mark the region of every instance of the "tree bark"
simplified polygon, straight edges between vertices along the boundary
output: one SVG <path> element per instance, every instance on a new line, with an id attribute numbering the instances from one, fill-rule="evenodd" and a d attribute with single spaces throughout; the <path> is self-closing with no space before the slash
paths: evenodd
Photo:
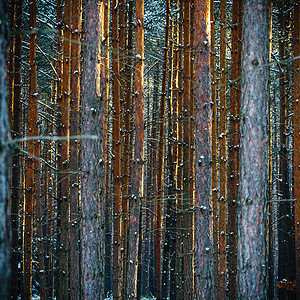
<path id="1" fill-rule="evenodd" d="M 138 0 L 136 3 L 136 23 L 135 50 L 135 122 L 135 130 L 134 161 L 132 181 L 132 198 L 130 204 L 129 226 L 128 241 L 129 239 L 128 252 L 127 281 L 127 298 L 132 299 L 137 299 L 137 288 L 138 258 L 139 239 L 141 238 L 140 225 L 141 220 L 140 217 L 141 202 L 143 198 L 143 181 L 144 159 L 144 0 Z"/>
<path id="2" fill-rule="evenodd" d="M 266 223 L 267 215 L 266 210 L 268 186 L 268 124 L 269 70 L 268 66 L 269 58 L 269 35 L 270 1 L 252 0 L 246 0 L 244 3 L 243 26 L 241 100 L 240 141 L 240 173 L 238 215 L 238 243 L 237 247 L 238 283 L 238 299 L 267 299 L 266 276 L 267 272 L 266 243 Z"/>
<path id="3" fill-rule="evenodd" d="M 27 149 L 28 153 L 26 167 L 26 191 L 25 214 L 25 223 L 24 246 L 24 276 L 23 289 L 24 299 L 31 299 L 32 295 L 32 251 L 34 207 L 35 201 L 35 195 L 36 191 L 35 186 L 35 158 L 37 149 L 35 140 L 27 141 Z M 38 128 L 37 124 L 38 118 L 37 82 L 36 59 L 36 43 L 37 11 L 37 0 L 35 0 L 30 2 L 30 27 L 32 31 L 30 35 L 29 66 L 30 69 L 28 99 L 28 118 L 27 137 L 38 137 Z"/>
<path id="4" fill-rule="evenodd" d="M 195 97 L 195 162 L 194 166 L 195 170 L 195 289 L 195 294 L 197 299 L 213 299 L 213 256 L 212 223 L 212 192 L 211 188 L 212 180 L 212 166 L 211 162 L 212 156 L 212 117 L 211 94 L 210 52 L 210 1 L 195 0 L 195 83 L 194 87 Z"/>
<path id="5" fill-rule="evenodd" d="M 70 298 L 73 300 L 79 300 L 81 295 L 80 272 L 80 225 L 79 202 L 79 148 L 77 139 L 70 139 L 70 170 L 72 174 L 70 177 L 70 225 Z M 70 136 L 78 136 L 80 132 L 79 128 L 80 120 L 79 106 L 80 104 L 80 60 L 81 46 L 80 42 L 81 34 L 81 10 L 82 4 L 81 0 L 73 0 L 72 13 L 72 26 L 71 65 L 71 86 L 70 109 L 71 107 L 70 116 Z"/>
<path id="6" fill-rule="evenodd" d="M 239 172 L 239 126 L 240 104 L 240 87 L 241 65 L 241 51 L 242 29 L 242 0 L 234 0 L 232 10 L 232 34 L 231 67 L 231 78 L 232 86 L 231 90 L 230 109 L 229 141 L 228 150 L 228 182 L 227 186 L 228 194 L 228 219 L 227 234 L 228 232 L 227 241 L 229 247 L 227 255 L 228 267 L 228 288 L 229 298 L 232 299 L 237 298 L 237 287 L 236 283 L 237 265 L 237 254 L 236 250 L 237 244 L 237 217 L 236 213 L 238 194 Z"/>
<path id="7" fill-rule="evenodd" d="M 85 5 L 85 22 L 84 26 L 85 38 L 85 42 L 82 83 L 82 135 L 98 136 L 96 139 L 91 137 L 82 140 L 81 145 L 82 182 L 81 209 L 82 214 L 81 233 L 81 242 L 82 284 L 83 292 L 82 299 L 104 299 L 104 265 L 103 261 L 104 247 L 104 231 L 102 227 L 104 206 L 104 194 L 105 184 L 104 179 L 105 165 L 103 160 L 104 152 L 104 140 L 105 103 L 103 98 L 99 92 L 98 79 L 100 67 L 100 57 L 101 53 L 99 47 L 101 45 L 103 14 L 103 1 L 88 0 Z"/>

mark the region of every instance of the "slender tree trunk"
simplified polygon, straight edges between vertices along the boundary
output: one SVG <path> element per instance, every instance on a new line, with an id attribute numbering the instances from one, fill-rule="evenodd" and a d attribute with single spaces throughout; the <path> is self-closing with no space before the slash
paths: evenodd
<path id="1" fill-rule="evenodd" d="M 239 126 L 240 104 L 240 87 L 241 65 L 241 51 L 242 29 L 242 0 L 234 0 L 232 10 L 232 36 L 231 67 L 231 78 L 232 86 L 231 90 L 230 109 L 229 145 L 228 148 L 228 182 L 227 186 L 228 194 L 228 221 L 227 231 L 228 233 L 227 242 L 229 247 L 227 256 L 228 266 L 228 291 L 230 299 L 237 299 L 237 293 L 236 277 L 237 271 L 237 254 L 236 250 L 237 244 L 237 222 L 236 213 L 238 194 L 239 172 Z"/>
<path id="2" fill-rule="evenodd" d="M 210 40 L 211 44 L 211 57 L 210 61 L 211 73 L 211 78 L 212 82 L 211 87 L 211 96 L 213 105 L 212 110 L 212 190 L 213 212 L 213 257 L 214 255 L 213 264 L 214 288 L 214 296 L 216 300 L 218 298 L 219 284 L 218 259 L 218 244 L 219 224 L 219 220 L 218 203 L 219 205 L 218 196 L 218 144 L 217 135 L 218 131 L 217 102 L 217 89 L 216 85 L 217 81 L 216 72 L 216 67 L 215 30 L 214 5 L 214 1 L 210 1 L 210 8 L 211 30 L 211 36 Z"/>
<path id="3" fill-rule="evenodd" d="M 135 132 L 134 161 L 132 181 L 132 198 L 130 204 L 129 227 L 129 232 L 128 237 L 129 243 L 128 247 L 127 286 L 127 298 L 132 299 L 137 299 L 137 282 L 138 260 L 138 252 L 139 240 L 141 232 L 139 232 L 140 221 L 140 208 L 143 197 L 143 181 L 144 147 L 144 0 L 138 0 L 136 3 L 136 23 L 135 52 L 136 59 L 135 63 Z"/>
<path id="4" fill-rule="evenodd" d="M 32 251 L 34 207 L 35 194 L 36 190 L 34 185 L 35 181 L 35 170 L 36 140 L 27 141 L 27 147 L 28 155 L 26 165 L 26 191 L 25 214 L 24 255 L 24 276 L 23 289 L 24 299 L 31 299 L 32 293 Z M 28 118 L 27 137 L 33 137 L 38 136 L 38 129 L 37 125 L 38 117 L 37 84 L 36 72 L 36 33 L 35 29 L 37 28 L 37 1 L 35 0 L 30 2 L 30 27 L 32 31 L 30 35 L 29 65 L 30 71 L 29 81 L 28 112 Z"/>
<path id="5" fill-rule="evenodd" d="M 267 299 L 266 276 L 267 272 L 266 245 L 266 221 L 267 217 L 266 208 L 268 180 L 268 124 L 269 70 L 268 66 L 269 58 L 269 35 L 270 1 L 254 1 L 244 0 L 242 57 L 241 110 L 240 130 L 241 134 L 240 143 L 240 171 L 238 217 L 238 243 L 237 247 L 238 281 L 238 299 Z"/>
<path id="6" fill-rule="evenodd" d="M 177 190 L 177 211 L 176 226 L 177 230 L 176 253 L 175 273 L 176 291 L 176 299 L 181 300 L 183 297 L 183 290 L 182 283 L 183 285 L 182 272 L 182 253 L 182 226 L 183 204 L 182 197 L 183 175 L 183 46 L 183 7 L 184 1 L 180 0 L 179 7 L 179 47 L 178 84 L 178 149 L 178 167 Z"/>
<path id="7" fill-rule="evenodd" d="M 9 198 L 10 190 L 9 192 L 10 176 L 10 151 L 8 146 L 4 144 L 10 141 L 10 133 L 7 102 L 8 97 L 6 61 L 6 55 L 8 43 L 8 14 L 6 0 L 0 2 L 0 17 L 2 21 L 0 25 L 0 146 L 0 184 L 1 188 L 0 199 L 0 271 L 0 299 L 9 299 L 10 256 L 10 245 L 9 247 L 10 231 L 9 204 Z"/>
<path id="8" fill-rule="evenodd" d="M 82 207 L 81 238 L 82 286 L 83 292 L 82 299 L 104 299 L 104 263 L 103 259 L 104 249 L 104 231 L 102 227 L 103 221 L 105 186 L 104 176 L 105 166 L 103 159 L 105 150 L 104 145 L 104 140 L 105 104 L 104 99 L 99 92 L 99 74 L 101 63 L 100 57 L 101 53 L 100 49 L 103 24 L 103 1 L 88 0 L 85 5 L 85 21 L 84 28 L 86 45 L 84 52 L 82 87 L 82 135 L 98 136 L 96 139 L 91 137 L 82 140 L 81 144 L 82 184 L 81 207 Z"/>
<path id="9" fill-rule="evenodd" d="M 121 295 L 121 289 L 122 287 L 120 274 L 121 268 L 121 203 L 121 161 L 121 139 L 120 130 L 121 126 L 120 93 L 120 81 L 119 72 L 120 68 L 119 63 L 119 46 L 118 23 L 119 18 L 118 7 L 118 0 L 112 0 L 112 39 L 113 51 L 112 55 L 113 81 L 113 139 L 112 143 L 113 147 L 113 172 L 114 184 L 113 199 L 114 203 L 113 211 L 114 221 L 113 226 L 114 230 L 113 237 L 113 291 L 114 299 L 120 299 Z"/>
<path id="10" fill-rule="evenodd" d="M 193 271 L 192 240 L 192 216 L 193 214 L 191 205 L 192 203 L 192 196 L 190 193 L 191 176 L 190 163 L 191 156 L 190 147 L 190 137 L 191 101 L 191 44 L 191 4 L 191 0 L 185 0 L 184 3 L 184 75 L 183 98 L 183 222 L 182 226 L 183 234 L 183 288 L 183 292 L 185 299 L 193 299 L 193 292 L 194 286 Z"/>
<path id="11" fill-rule="evenodd" d="M 20 164 L 20 154 L 19 146 L 14 148 L 12 158 L 12 170 L 11 185 L 12 189 L 11 194 L 11 232 L 12 230 L 11 243 L 11 299 L 17 299 L 19 292 L 19 273 L 18 266 L 21 261 L 21 253 L 19 253 L 20 242 L 19 237 L 19 230 L 20 226 L 19 221 L 20 195 L 21 186 L 20 177 L 21 173 Z M 14 84 L 13 101 L 14 105 L 12 127 L 12 134 L 13 138 L 18 138 L 22 137 L 21 128 L 22 108 L 21 101 L 22 86 L 21 85 L 21 40 L 22 20 L 22 1 L 16 1 L 16 29 L 19 33 L 15 35 L 14 43 L 15 41 L 14 54 Z"/>
<path id="12" fill-rule="evenodd" d="M 162 241 L 162 214 L 163 192 L 163 177 L 164 155 L 164 130 L 165 120 L 164 122 L 165 114 L 165 102 L 166 94 L 167 72 L 168 53 L 168 49 L 170 18 L 170 0 L 166 0 L 166 21 L 165 34 L 164 57 L 163 63 L 162 86 L 161 96 L 160 111 L 160 129 L 159 138 L 158 161 L 157 190 L 156 227 L 156 286 L 156 296 L 158 300 L 162 299 L 161 298 L 161 249 Z"/>
<path id="13" fill-rule="evenodd" d="M 70 169 L 73 174 L 70 177 L 71 186 L 70 191 L 70 268 L 70 298 L 76 300 L 80 299 L 80 241 L 80 236 L 79 193 L 79 153 L 78 140 L 72 139 L 70 141 Z M 70 135 L 75 136 L 79 135 L 80 113 L 79 115 L 80 95 L 80 59 L 81 47 L 80 43 L 81 21 L 81 7 L 82 5 L 81 0 L 73 0 L 72 15 L 72 25 L 71 66 L 71 94 L 70 105 L 71 109 L 70 116 Z"/>
<path id="14" fill-rule="evenodd" d="M 194 87 L 195 97 L 195 191 L 195 277 L 196 281 L 195 285 L 196 289 L 195 293 L 197 299 L 213 299 L 213 260 L 212 217 L 212 199 L 211 195 L 212 173 L 211 156 L 212 138 L 212 118 L 211 95 L 210 53 L 210 1 L 201 1 L 195 0 L 195 83 Z"/>
<path id="15" fill-rule="evenodd" d="M 66 0 L 64 5 L 63 30 L 63 68 L 61 81 L 62 83 L 62 97 L 58 97 L 58 106 L 59 110 L 58 121 L 58 136 L 65 138 L 67 140 L 60 141 L 58 145 L 58 182 L 58 241 L 59 245 L 58 256 L 58 284 L 57 291 L 59 299 L 68 299 L 69 287 L 68 283 L 69 273 L 69 210 L 70 201 L 69 196 L 69 178 L 68 174 L 69 166 L 69 143 L 68 139 L 69 133 L 69 117 L 70 95 L 70 78 L 71 56 L 71 0 Z"/>
<path id="16" fill-rule="evenodd" d="M 297 199 L 295 203 L 295 240 L 296 262 L 296 298 L 300 298 L 300 166 L 300 157 L 299 153 L 300 145 L 300 136 L 299 132 L 300 124 L 300 105 L 299 101 L 300 97 L 300 78 L 299 74 L 300 70 L 300 58 L 299 60 L 300 52 L 300 1 L 296 0 L 294 6 L 294 57 L 296 58 L 294 62 L 294 116 L 293 121 L 294 127 L 294 190 L 294 198 Z"/>

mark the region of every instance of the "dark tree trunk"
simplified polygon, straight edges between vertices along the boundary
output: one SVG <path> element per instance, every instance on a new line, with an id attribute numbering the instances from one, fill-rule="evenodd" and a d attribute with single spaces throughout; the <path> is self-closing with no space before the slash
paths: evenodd
<path id="1" fill-rule="evenodd" d="M 240 142 L 240 175 L 238 213 L 238 242 L 237 246 L 238 286 L 238 299 L 267 299 L 266 276 L 267 272 L 266 239 L 267 229 L 266 225 L 267 215 L 266 211 L 268 187 L 268 115 L 269 81 L 269 35 L 270 1 L 254 0 L 246 0 L 244 3 L 243 26 L 242 63 L 241 99 Z"/>

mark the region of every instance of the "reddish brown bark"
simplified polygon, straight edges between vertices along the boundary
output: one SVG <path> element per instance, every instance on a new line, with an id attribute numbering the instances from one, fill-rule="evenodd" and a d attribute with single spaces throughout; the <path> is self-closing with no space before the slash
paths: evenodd
<path id="1" fill-rule="evenodd" d="M 192 204 L 193 200 L 190 192 L 191 178 L 190 160 L 191 158 L 190 144 L 191 112 L 191 37 L 191 0 L 185 0 L 184 4 L 184 66 L 183 75 L 184 79 L 183 94 L 183 221 L 182 225 L 183 239 L 183 292 L 185 299 L 193 299 L 194 280 L 193 261 L 193 255 L 192 250 L 193 246 L 192 229 Z"/>
<path id="2" fill-rule="evenodd" d="M 300 148 L 300 137 L 299 133 L 300 123 L 300 78 L 299 74 L 300 70 L 300 9 L 300 1 L 297 0 L 294 6 L 294 72 L 294 117 L 293 121 L 294 127 L 294 164 L 294 198 L 296 199 L 295 206 L 295 240 L 296 262 L 296 297 L 300 299 L 300 156 L 299 152 Z"/>
<path id="3" fill-rule="evenodd" d="M 58 176 L 58 241 L 59 245 L 58 256 L 58 286 L 57 290 L 58 296 L 63 299 L 67 299 L 68 297 L 69 283 L 68 285 L 69 269 L 68 265 L 69 263 L 69 209 L 69 178 L 68 174 L 69 168 L 69 143 L 68 139 L 69 133 L 69 117 L 70 95 L 70 84 L 71 48 L 71 0 L 66 0 L 64 4 L 63 31 L 63 68 L 61 80 L 62 97 L 59 97 L 57 102 L 59 111 L 58 118 L 58 128 L 57 132 L 58 136 L 65 138 L 65 140 L 58 142 L 58 162 L 57 166 L 59 171 Z"/>
<path id="4" fill-rule="evenodd" d="M 114 186 L 113 203 L 113 213 L 114 221 L 113 226 L 114 230 L 113 235 L 113 293 L 115 299 L 120 299 L 121 295 L 121 280 L 120 276 L 121 260 L 121 202 L 122 195 L 121 186 L 121 138 L 120 133 L 121 123 L 120 90 L 119 72 L 120 68 L 119 63 L 119 46 L 118 23 L 119 18 L 118 9 L 118 0 L 112 0 L 112 43 L 113 47 L 112 58 L 113 80 L 113 139 L 112 143 L 113 159 L 113 177 L 114 181 L 113 186 Z"/>
<path id="5" fill-rule="evenodd" d="M 269 58 L 269 27 L 270 1 L 258 1 L 244 0 L 243 29 L 242 77 L 241 86 L 240 155 L 240 170 L 238 216 L 238 243 L 237 247 L 238 283 L 238 299 L 250 299 L 254 298 L 267 299 L 266 281 L 267 269 L 266 246 L 266 225 L 267 215 L 266 211 L 268 184 L 268 132 L 269 70 L 268 66 Z"/>
<path id="6" fill-rule="evenodd" d="M 236 259 L 237 235 L 237 224 L 236 213 L 238 194 L 239 172 L 239 125 L 240 103 L 240 87 L 241 65 L 241 51 L 242 29 L 242 0 L 234 0 L 232 10 L 232 36 L 231 67 L 231 78 L 232 86 L 231 90 L 230 109 L 229 141 L 228 150 L 228 182 L 227 186 L 228 196 L 228 215 L 229 215 L 227 228 L 228 236 L 227 240 L 229 248 L 228 249 L 227 259 L 228 263 L 228 288 L 229 298 L 232 299 L 237 298 L 237 287 L 236 283 L 237 263 Z"/>
<path id="7" fill-rule="evenodd" d="M 226 14 L 226 0 L 222 0 L 220 3 L 221 10 L 220 40 L 220 88 L 220 109 L 219 132 L 219 176 L 220 180 L 219 185 L 219 299 L 226 299 L 226 238 L 227 204 L 227 109 L 226 86 L 226 25 L 227 21 Z"/>
<path id="8" fill-rule="evenodd" d="M 105 151 L 104 144 L 105 102 L 99 90 L 99 77 L 101 70 L 100 64 L 101 62 L 101 41 L 103 25 L 103 1 L 90 0 L 85 2 L 85 22 L 84 26 L 85 38 L 85 43 L 83 67 L 82 86 L 82 96 L 81 100 L 82 104 L 82 135 L 87 135 L 91 138 L 82 139 L 81 144 L 82 185 L 81 202 L 82 211 L 81 220 L 81 249 L 82 255 L 81 259 L 82 269 L 82 288 L 83 292 L 82 299 L 104 299 L 104 231 L 102 226 L 104 218 L 103 217 L 105 197 L 105 165 L 103 160 Z"/>
<path id="9" fill-rule="evenodd" d="M 79 154 L 78 139 L 70 139 L 70 171 L 73 173 L 70 177 L 70 247 L 70 298 L 76 300 L 80 299 L 80 241 L 79 197 Z M 70 117 L 70 136 L 76 136 L 80 133 L 79 128 L 80 116 L 79 112 L 80 98 L 80 59 L 81 47 L 80 42 L 81 34 L 80 36 L 81 28 L 81 7 L 82 5 L 81 0 L 73 0 L 72 7 L 72 31 L 71 35 L 72 39 L 71 52 L 71 78 Z"/>
<path id="10" fill-rule="evenodd" d="M 33 140 L 27 142 L 27 151 L 28 153 L 26 165 L 26 192 L 25 215 L 24 251 L 24 270 L 23 289 L 24 299 L 31 299 L 32 293 L 32 249 L 33 227 L 33 219 L 35 196 L 35 188 L 34 184 L 35 180 L 35 158 L 37 146 L 36 142 Z M 36 32 L 35 30 L 37 26 L 37 1 L 35 0 L 30 2 L 30 27 L 32 31 L 30 35 L 29 66 L 30 70 L 28 98 L 28 118 L 27 137 L 31 137 L 38 136 L 38 128 L 37 124 L 38 118 L 37 85 L 36 70 Z"/>
<path id="11" fill-rule="evenodd" d="M 212 135 L 212 119 L 211 94 L 210 54 L 210 1 L 199 1 L 195 0 L 195 84 L 194 88 L 195 96 L 195 190 L 195 277 L 196 281 L 195 285 L 196 289 L 195 291 L 197 299 L 213 299 L 213 252 L 212 229 L 212 201 L 211 194 L 212 172 L 211 157 Z"/>

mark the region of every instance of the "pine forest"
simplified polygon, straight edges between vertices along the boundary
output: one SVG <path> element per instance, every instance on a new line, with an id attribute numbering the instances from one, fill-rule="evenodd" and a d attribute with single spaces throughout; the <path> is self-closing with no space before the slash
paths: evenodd
<path id="1" fill-rule="evenodd" d="M 189 300 L 300 299 L 300 0 L 0 0 L 0 299 L 117 300 L 125 299 Z"/>

